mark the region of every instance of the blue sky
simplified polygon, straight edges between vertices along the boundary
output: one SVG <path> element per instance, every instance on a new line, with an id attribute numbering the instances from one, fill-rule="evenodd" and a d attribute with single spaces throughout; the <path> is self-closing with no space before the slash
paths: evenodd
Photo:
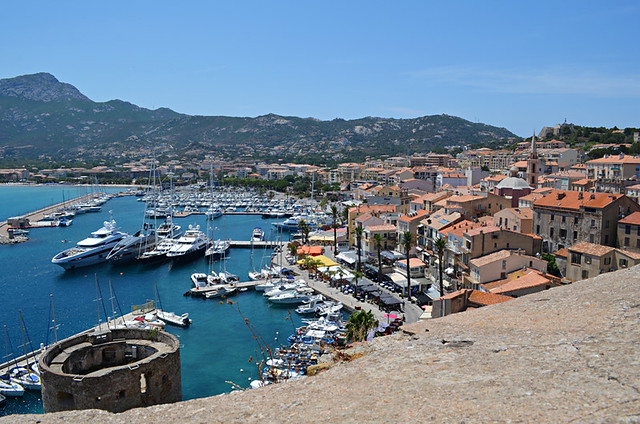
<path id="1" fill-rule="evenodd" d="M 116 0 L 107 2 L 80 1 L 12 2 L 3 5 L 4 20 L 0 28 L 0 78 L 46 71 L 71 84 L 95 101 L 122 99 L 147 108 L 168 107 L 179 112 L 202 115 L 256 116 L 270 113 L 324 119 L 372 116 L 406 118 L 444 113 L 505 128 L 525 137 L 542 127 L 565 121 L 592 126 L 640 127 L 640 1 L 459 1 L 441 2 L 419 1 L 203 1 L 177 2 Z"/>

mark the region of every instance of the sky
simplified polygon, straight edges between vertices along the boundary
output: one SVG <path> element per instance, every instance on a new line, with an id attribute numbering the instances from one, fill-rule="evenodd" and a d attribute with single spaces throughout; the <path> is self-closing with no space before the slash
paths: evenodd
<path id="1" fill-rule="evenodd" d="M 55 1 L 6 2 L 0 27 L 0 79 L 47 71 L 63 82 L 70 83 L 94 101 L 123 100 L 148 108 L 166 107 L 185 114 L 253 117 L 270 113 L 328 120 L 336 118 L 351 119 L 366 117 L 411 118 L 442 113 L 505 128 L 523 137 L 563 121 L 588 126 L 640 127 L 640 3 L 636 1 L 438 1 L 241 1 Z"/>

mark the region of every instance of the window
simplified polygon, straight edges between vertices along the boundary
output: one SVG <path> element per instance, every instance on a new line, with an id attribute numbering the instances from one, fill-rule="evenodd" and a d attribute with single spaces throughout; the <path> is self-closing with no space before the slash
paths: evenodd
<path id="1" fill-rule="evenodd" d="M 499 220 L 499 226 L 502 226 L 502 217 L 500 217 Z"/>
<path id="2" fill-rule="evenodd" d="M 566 217 L 564 216 L 562 216 L 562 223 L 565 223 L 566 221 Z"/>
<path id="3" fill-rule="evenodd" d="M 638 226 L 637 229 L 637 235 L 640 236 L 640 226 Z"/>
<path id="4" fill-rule="evenodd" d="M 553 237 L 554 235 L 554 229 L 552 226 L 550 229 L 550 237 Z"/>
<path id="5" fill-rule="evenodd" d="M 611 257 L 605 257 L 603 262 L 605 266 L 606 265 L 610 265 L 611 263 Z"/>
<path id="6" fill-rule="evenodd" d="M 505 226 L 508 226 L 508 218 L 505 218 Z"/>
<path id="7" fill-rule="evenodd" d="M 561 238 L 566 238 L 567 232 L 567 230 L 565 229 L 560 229 L 560 230 L 559 234 Z"/>
<path id="8" fill-rule="evenodd" d="M 579 253 L 571 253 L 571 263 L 573 264 L 580 265 L 581 263 L 581 254 Z"/>
<path id="9" fill-rule="evenodd" d="M 609 236 L 607 235 L 605 235 L 604 239 L 604 243 L 606 246 L 609 242 Z"/>
<path id="10" fill-rule="evenodd" d="M 629 225 L 625 225 L 625 234 L 630 234 L 631 232 L 631 226 Z"/>
<path id="11" fill-rule="evenodd" d="M 577 240 L 578 236 L 577 235 L 577 231 L 574 231 L 573 234 L 573 239 L 574 241 Z"/>
<path id="12" fill-rule="evenodd" d="M 582 279 L 586 279 L 589 278 L 589 271 L 587 270 L 582 270 Z"/>
<path id="13" fill-rule="evenodd" d="M 554 215 L 552 214 L 550 214 L 550 221 L 554 221 Z"/>
<path id="14" fill-rule="evenodd" d="M 595 221 L 593 218 L 591 221 L 591 227 L 595 227 Z"/>
<path id="15" fill-rule="evenodd" d="M 640 239 L 637 239 L 636 242 L 636 248 L 639 249 L 640 249 Z"/>
<path id="16" fill-rule="evenodd" d="M 506 269 L 507 262 L 508 261 L 504 260 L 502 262 L 502 269 Z"/>
<path id="17" fill-rule="evenodd" d="M 605 228 L 609 228 L 609 221 L 607 221 L 609 220 L 605 221 Z"/>
<path id="18" fill-rule="evenodd" d="M 592 262 L 591 256 L 587 255 L 585 255 L 584 260 L 585 258 L 585 263 L 587 264 L 591 264 Z"/>
<path id="19" fill-rule="evenodd" d="M 595 239 L 595 238 L 594 234 L 590 234 L 589 237 L 589 241 L 590 243 L 594 243 Z"/>
<path id="20" fill-rule="evenodd" d="M 536 228 L 536 233 L 539 234 L 540 232 L 540 225 L 537 225 Z"/>
<path id="21" fill-rule="evenodd" d="M 620 268 L 626 268 L 627 266 L 627 260 L 625 259 L 621 259 L 620 258 L 619 263 Z"/>
<path id="22" fill-rule="evenodd" d="M 624 240 L 624 246 L 627 247 L 629 246 L 630 242 L 630 241 L 629 237 L 625 237 Z"/>
<path id="23" fill-rule="evenodd" d="M 578 217 L 575 217 L 574 220 L 574 224 L 577 225 L 578 225 L 579 221 Z"/>

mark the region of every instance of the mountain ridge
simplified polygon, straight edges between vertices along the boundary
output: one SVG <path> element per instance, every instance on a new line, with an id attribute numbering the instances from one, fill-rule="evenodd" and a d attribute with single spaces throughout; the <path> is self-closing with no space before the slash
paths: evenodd
<path id="1" fill-rule="evenodd" d="M 275 155 L 285 159 L 299 154 L 331 158 L 347 157 L 356 153 L 365 153 L 373 155 L 406 153 L 407 150 L 422 152 L 446 146 L 485 142 L 518 137 L 506 129 L 468 121 L 461 118 L 444 114 L 407 119 L 370 117 L 347 120 L 337 118 L 329 121 L 291 116 L 283 116 L 271 113 L 254 117 L 207 116 L 180 114 L 168 108 L 150 110 L 122 100 L 94 102 L 72 85 L 60 82 L 52 74 L 39 73 L 0 80 L 0 149 L 0 154 L 16 154 L 18 147 L 21 155 L 43 154 L 58 157 L 87 155 L 93 150 L 101 150 L 109 156 L 114 145 L 121 154 L 123 148 L 163 147 L 178 154 L 198 154 L 215 148 L 221 155 L 238 153 L 237 146 L 242 146 L 243 153 L 255 156 Z"/>

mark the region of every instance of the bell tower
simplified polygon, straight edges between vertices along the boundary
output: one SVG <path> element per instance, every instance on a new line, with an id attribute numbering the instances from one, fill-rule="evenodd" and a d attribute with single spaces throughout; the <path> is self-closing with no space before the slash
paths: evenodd
<path id="1" fill-rule="evenodd" d="M 538 180 L 540 161 L 537 154 L 536 141 L 535 130 L 532 136 L 531 149 L 527 162 L 527 183 L 534 189 L 538 188 Z"/>

